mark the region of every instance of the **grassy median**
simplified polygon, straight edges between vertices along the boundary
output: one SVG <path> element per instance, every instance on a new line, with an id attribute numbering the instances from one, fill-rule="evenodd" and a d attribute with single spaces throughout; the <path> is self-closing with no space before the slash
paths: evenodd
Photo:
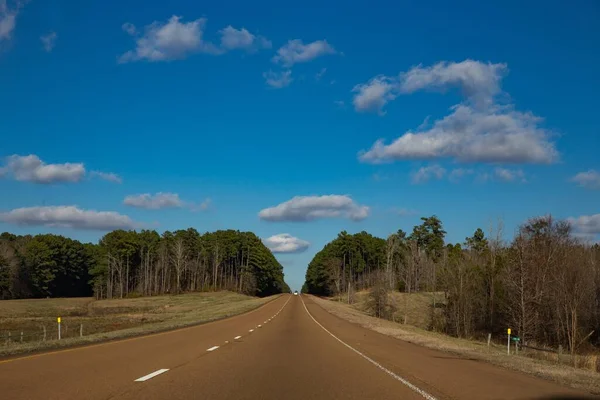
<path id="1" fill-rule="evenodd" d="M 447 352 L 471 359 L 475 359 L 487 362 L 520 372 L 529 374 L 575 388 L 585 390 L 593 394 L 600 394 L 600 374 L 589 370 L 575 368 L 571 366 L 550 361 L 534 359 L 519 355 L 507 355 L 505 345 L 501 346 L 492 343 L 489 348 L 486 342 L 455 338 L 444 334 L 430 331 L 414 326 L 372 317 L 366 313 L 364 302 L 366 298 L 365 292 L 355 297 L 356 303 L 351 305 L 338 301 L 312 297 L 316 303 L 332 314 L 368 329 L 412 343 L 436 350 Z M 422 298 L 415 296 L 410 306 L 409 321 L 420 321 L 419 313 L 428 315 L 428 308 Z"/>
<path id="2" fill-rule="evenodd" d="M 203 323 L 243 313 L 259 307 L 276 297 L 257 298 L 230 292 L 215 292 L 213 293 L 195 293 L 172 296 L 161 296 L 106 300 L 95 300 L 91 298 L 34 299 L 26 300 L 10 300 L 0 301 L 0 357 L 49 349 L 67 347 L 152 333 Z M 57 340 L 57 317 L 61 317 L 61 341 Z"/>

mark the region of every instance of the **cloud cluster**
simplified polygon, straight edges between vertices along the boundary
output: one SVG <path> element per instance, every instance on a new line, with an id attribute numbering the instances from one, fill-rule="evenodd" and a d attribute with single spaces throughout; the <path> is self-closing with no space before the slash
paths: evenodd
<path id="1" fill-rule="evenodd" d="M 41 184 L 63 183 L 68 182 L 72 183 L 81 181 L 86 176 L 86 170 L 83 163 L 74 163 L 48 164 L 43 161 L 36 155 L 31 154 L 26 156 L 18 155 L 13 155 L 6 157 L 4 166 L 0 167 L 0 177 L 11 178 L 20 181 L 31 182 Z M 97 171 L 91 171 L 90 176 L 121 184 L 122 180 L 117 174 Z"/>
<path id="2" fill-rule="evenodd" d="M 381 75 L 373 78 L 366 83 L 356 85 L 351 91 L 356 94 L 353 99 L 353 103 L 355 110 L 360 112 L 367 111 L 365 112 L 375 111 L 381 115 L 385 114 L 384 108 L 387 103 L 395 99 L 399 95 L 396 91 L 396 84 L 393 78 L 392 78 Z"/>
<path id="3" fill-rule="evenodd" d="M 39 226 L 62 227 L 90 230 L 101 230 L 105 231 L 117 229 L 133 229 L 138 225 L 127 216 L 116 212 L 106 211 L 85 210 L 81 209 L 76 206 L 45 206 L 43 207 L 33 207 L 19 208 L 4 213 L 0 213 L 0 221 L 27 226 Z"/>
<path id="4" fill-rule="evenodd" d="M 440 180 L 447 177 L 450 182 L 457 183 L 463 178 L 470 175 L 476 175 L 475 179 L 480 182 L 485 182 L 491 180 L 495 180 L 503 182 L 516 182 L 527 183 L 526 174 L 520 169 L 516 169 L 497 167 L 490 171 L 481 170 L 477 171 L 470 168 L 455 168 L 449 171 L 438 164 L 433 164 L 420 168 L 411 174 L 412 182 L 416 184 L 424 183 L 433 180 Z"/>
<path id="5" fill-rule="evenodd" d="M 304 44 L 302 40 L 298 39 L 294 39 L 288 41 L 285 45 L 278 49 L 277 54 L 271 59 L 275 63 L 279 63 L 285 67 L 289 68 L 298 63 L 303 63 L 311 61 L 316 58 L 330 54 L 335 54 L 338 52 L 325 40 L 317 40 L 308 44 Z"/>
<path id="6" fill-rule="evenodd" d="M 326 40 L 318 40 L 304 45 L 303 40 L 295 39 L 289 41 L 284 45 L 278 49 L 276 55 L 270 60 L 274 63 L 280 65 L 286 69 L 275 73 L 272 69 L 262 74 L 267 85 L 273 88 L 279 89 L 289 86 L 293 80 L 291 77 L 291 68 L 298 63 L 305 63 L 313 60 L 319 57 L 329 54 L 337 54 L 337 52 Z M 323 68 L 316 75 L 316 80 L 320 80 L 326 72 L 327 68 Z"/>
<path id="7" fill-rule="evenodd" d="M 290 85 L 293 80 L 291 77 L 291 70 L 282 71 L 280 72 L 276 72 L 269 70 L 263 74 L 267 85 L 271 87 L 279 89 Z"/>
<path id="8" fill-rule="evenodd" d="M 111 182 L 120 184 L 123 182 L 122 178 L 118 175 L 114 173 L 107 173 L 99 171 L 91 171 L 89 175 L 93 177 L 97 177 L 100 179 Z"/>
<path id="9" fill-rule="evenodd" d="M 419 170 L 412 174 L 412 179 L 413 183 L 423 183 L 428 181 L 431 179 L 435 179 L 439 180 L 443 178 L 446 174 L 446 169 L 445 169 L 439 165 L 436 164 L 424 167 L 421 167 Z"/>
<path id="10" fill-rule="evenodd" d="M 309 247 L 310 243 L 286 233 L 282 233 L 280 234 L 274 235 L 266 239 L 263 239 L 263 243 L 274 253 L 297 253 L 305 251 Z"/>
<path id="11" fill-rule="evenodd" d="M 594 236 L 600 234 L 600 214 L 595 214 L 593 215 L 585 215 L 574 218 L 568 218 L 568 221 L 576 232 L 582 234 L 589 236 Z"/>
<path id="12" fill-rule="evenodd" d="M 432 126 L 406 132 L 388 145 L 381 139 L 376 141 L 369 150 L 359 152 L 359 159 L 364 162 L 375 163 L 415 159 L 452 159 L 459 162 L 513 163 L 528 163 L 547 164 L 557 162 L 559 155 L 551 139 L 552 133 L 540 126 L 542 119 L 530 113 L 520 112 L 510 105 L 498 105 L 493 99 L 501 92 L 500 81 L 507 72 L 506 64 L 487 64 L 470 60 L 459 63 L 442 62 L 427 68 L 418 66 L 396 77 L 377 76 L 365 84 L 357 85 L 352 91 L 356 93 L 353 100 L 355 111 L 374 111 L 384 115 L 384 106 L 401 94 L 406 94 L 428 89 L 441 91 L 454 87 L 459 88 L 465 97 L 465 101 L 452 107 L 449 115 L 434 122 Z"/>
<path id="13" fill-rule="evenodd" d="M 136 46 L 134 50 L 128 51 L 119 57 L 119 62 L 124 63 L 143 60 L 152 61 L 165 61 L 182 59 L 193 53 L 202 52 L 212 54 L 216 54 L 219 52 L 217 47 L 211 43 L 203 40 L 203 32 L 206 22 L 206 18 L 201 18 L 188 22 L 181 22 L 181 17 L 173 15 L 166 23 L 156 21 L 144 28 L 142 35 L 132 23 L 125 23 L 122 28 L 126 32 L 135 38 L 136 42 Z"/>
<path id="14" fill-rule="evenodd" d="M 0 176 L 6 176 L 11 177 L 19 181 L 25 181 L 44 184 L 62 182 L 78 182 L 85 176 L 85 169 L 83 163 L 46 164 L 37 156 L 32 154 L 27 156 L 13 155 L 6 158 L 6 164 L 0 170 Z"/>
<path id="15" fill-rule="evenodd" d="M 167 209 L 172 208 L 187 208 L 193 211 L 203 211 L 209 208 L 211 201 L 210 199 L 206 199 L 201 203 L 197 204 L 192 202 L 183 201 L 177 193 L 163 192 L 159 192 L 155 194 L 146 193 L 126 196 L 123 201 L 123 204 L 133 207 L 151 210 Z"/>
<path id="16" fill-rule="evenodd" d="M 571 181 L 576 183 L 580 186 L 590 189 L 600 189 L 600 172 L 593 170 L 589 170 L 587 171 L 581 172 L 572 177 Z"/>
<path id="17" fill-rule="evenodd" d="M 184 59 L 193 54 L 200 53 L 218 55 L 234 50 L 244 50 L 248 52 L 253 52 L 263 49 L 270 49 L 273 45 L 268 39 L 262 36 L 253 34 L 245 28 L 237 29 L 230 25 L 219 31 L 220 39 L 220 46 L 204 39 L 204 35 L 207 18 L 200 18 L 187 22 L 183 22 L 183 17 L 174 15 L 167 22 L 156 21 L 144 27 L 141 32 L 134 24 L 127 22 L 121 26 L 124 31 L 135 39 L 136 45 L 135 49 L 127 51 L 118 58 L 119 63 L 125 63 L 143 60 L 153 62 L 168 61 Z"/>
<path id="18" fill-rule="evenodd" d="M 56 32 L 51 32 L 49 33 L 41 36 L 40 39 L 42 43 L 43 47 L 46 52 L 51 52 L 55 46 L 56 42 L 57 36 Z"/>
<path id="19" fill-rule="evenodd" d="M 356 221 L 362 220 L 369 215 L 369 207 L 358 204 L 347 195 L 324 195 L 322 196 L 297 196 L 274 207 L 264 209 L 259 212 L 259 218 L 268 221 L 278 221 L 303 222 L 327 218 L 347 218 Z"/>
<path id="20" fill-rule="evenodd" d="M 496 178 L 502 181 L 506 182 L 510 182 L 519 181 L 523 183 L 527 181 L 525 175 L 523 171 L 519 169 L 511 169 L 498 167 L 494 169 L 494 174 Z"/>
<path id="21" fill-rule="evenodd" d="M 167 193 L 159 192 L 153 195 L 148 193 L 135 195 L 129 195 L 125 197 L 123 204 L 134 207 L 154 210 L 158 209 L 175 208 L 180 208 L 184 206 L 184 202 L 180 199 L 178 194 L 174 193 Z"/>
<path id="22" fill-rule="evenodd" d="M 13 7 L 9 7 L 6 0 L 0 0 L 0 43 L 5 40 L 11 40 L 13 31 L 16 27 L 16 20 L 20 10 L 25 1 L 17 1 Z"/>
<path id="23" fill-rule="evenodd" d="M 236 29 L 230 25 L 219 32 L 221 36 L 221 48 L 227 50 L 233 50 L 237 49 L 249 51 L 254 51 L 262 49 L 270 49 L 272 45 L 271 41 L 262 36 L 252 34 L 246 28 Z"/>

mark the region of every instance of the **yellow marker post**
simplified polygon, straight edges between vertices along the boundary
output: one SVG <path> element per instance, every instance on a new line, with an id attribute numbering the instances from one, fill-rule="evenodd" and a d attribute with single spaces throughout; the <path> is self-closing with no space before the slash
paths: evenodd
<path id="1" fill-rule="evenodd" d="M 61 317 L 57 317 L 58 331 L 58 340 L 62 339 L 61 338 Z"/>
<path id="2" fill-rule="evenodd" d="M 510 342 L 511 332 L 511 328 L 508 328 L 507 331 L 508 336 L 507 345 L 507 354 L 510 355 Z"/>

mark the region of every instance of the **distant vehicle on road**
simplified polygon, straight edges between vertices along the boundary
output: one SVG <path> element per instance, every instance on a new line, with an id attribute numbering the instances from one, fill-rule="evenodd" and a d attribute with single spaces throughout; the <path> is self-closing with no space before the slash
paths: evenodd
<path id="1" fill-rule="evenodd" d="M 294 291 L 294 295 L 298 295 L 298 292 L 296 291 Z"/>

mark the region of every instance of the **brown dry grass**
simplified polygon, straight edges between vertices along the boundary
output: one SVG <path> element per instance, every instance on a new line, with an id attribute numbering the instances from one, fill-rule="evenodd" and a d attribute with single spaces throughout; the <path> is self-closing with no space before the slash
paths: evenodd
<path id="1" fill-rule="evenodd" d="M 254 309 L 276 297 L 256 298 L 229 292 L 217 292 L 213 293 L 193 293 L 174 296 L 162 296 L 94 301 L 90 298 L 14 300 L 0 301 L 0 357 L 22 353 L 60 347 L 65 347 L 140 335 L 189 326 L 243 313 Z M 62 340 L 57 341 L 57 316 L 61 316 L 61 332 Z M 44 325 L 47 332 L 47 340 L 42 342 Z M 79 336 L 81 323 L 83 327 L 83 337 Z M 7 341 L 8 332 L 11 332 L 11 343 Z M 21 330 L 24 337 L 23 342 L 19 342 Z"/>
<path id="2" fill-rule="evenodd" d="M 467 358 L 476 359 L 557 382 L 564 385 L 579 389 L 585 390 L 593 394 L 600 394 L 600 375 L 594 372 L 577 368 L 551 361 L 515 355 L 507 356 L 506 347 L 493 344 L 488 348 L 487 343 L 456 338 L 440 333 L 427 331 L 418 327 L 393 322 L 372 317 L 360 310 L 361 304 L 359 303 L 354 306 L 339 302 L 313 297 L 316 303 L 332 314 L 353 323 L 392 337 L 429 348 L 447 352 Z"/>

